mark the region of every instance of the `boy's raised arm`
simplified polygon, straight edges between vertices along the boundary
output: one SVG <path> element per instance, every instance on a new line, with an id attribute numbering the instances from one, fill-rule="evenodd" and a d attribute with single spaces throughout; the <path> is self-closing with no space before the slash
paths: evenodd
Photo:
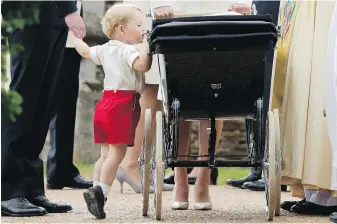
<path id="1" fill-rule="evenodd" d="M 70 34 L 73 42 L 73 44 L 76 50 L 82 57 L 87 59 L 91 59 L 90 52 L 90 48 L 82 39 L 75 37 L 70 31 L 69 36 Z"/>

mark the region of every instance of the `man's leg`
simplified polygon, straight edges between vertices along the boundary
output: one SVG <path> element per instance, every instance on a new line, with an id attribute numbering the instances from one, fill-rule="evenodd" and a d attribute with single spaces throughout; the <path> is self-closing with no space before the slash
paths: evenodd
<path id="1" fill-rule="evenodd" d="M 9 215 L 28 216 L 42 215 L 46 213 L 45 209 L 35 207 L 26 200 L 26 197 L 32 194 L 44 194 L 43 177 L 43 164 L 39 157 L 44 143 L 40 144 L 41 147 L 32 147 L 30 141 L 43 141 L 40 133 L 36 132 L 33 128 L 40 125 L 35 121 L 39 118 L 42 119 L 47 116 L 46 111 L 41 109 L 41 95 L 49 98 L 50 91 L 54 88 L 52 85 L 44 87 L 46 76 L 55 77 L 48 73 L 48 65 L 50 60 L 53 59 L 52 55 L 57 53 L 61 55 L 62 51 L 54 51 L 55 45 L 60 45 L 61 50 L 63 36 L 66 34 L 66 29 L 35 26 L 19 30 L 14 31 L 9 40 L 9 44 L 20 44 L 25 49 L 11 56 L 11 69 L 12 79 L 10 85 L 10 89 L 18 92 L 23 97 L 22 109 L 22 113 L 18 116 L 16 121 L 12 122 L 2 118 L 2 137 L 1 142 L 2 164 L 2 211 Z M 49 102 L 43 102 L 47 108 Z M 49 91 L 43 93 L 46 88 Z"/>
<path id="2" fill-rule="evenodd" d="M 53 116 L 49 125 L 50 131 L 50 135 L 51 149 L 48 155 L 47 168 L 47 188 L 56 189 L 60 189 L 64 187 L 84 188 L 88 188 L 92 186 L 92 181 L 87 180 L 79 175 L 79 171 L 73 163 L 74 137 L 76 114 L 76 109 L 79 86 L 79 73 L 81 57 L 74 48 L 65 48 L 62 60 L 62 64 L 60 70 L 57 83 L 55 98 L 55 107 L 53 110 Z"/>
<path id="3" fill-rule="evenodd" d="M 52 203 L 45 197 L 44 188 L 43 163 L 39 156 L 43 148 L 46 137 L 48 131 L 48 127 L 51 116 L 52 108 L 54 108 L 55 90 L 58 76 L 67 36 L 67 28 L 44 28 L 48 29 L 48 33 L 44 35 L 51 35 L 50 39 L 55 38 L 55 41 L 53 42 L 52 49 L 49 55 L 48 60 L 43 71 L 43 76 L 37 102 L 36 110 L 34 116 L 31 130 L 28 135 L 27 148 L 30 152 L 26 152 L 26 172 L 25 176 L 26 180 L 26 191 L 27 199 L 33 204 L 45 208 L 50 213 L 55 213 L 66 212 L 73 209 L 70 205 Z"/>
<path id="4" fill-rule="evenodd" d="M 322 190 L 308 190 L 305 186 L 304 189 L 306 201 L 301 203 L 297 203 L 291 207 L 290 211 L 293 212 L 304 215 L 329 215 L 332 213 L 337 211 L 337 198 L 332 196 L 330 192 Z"/>

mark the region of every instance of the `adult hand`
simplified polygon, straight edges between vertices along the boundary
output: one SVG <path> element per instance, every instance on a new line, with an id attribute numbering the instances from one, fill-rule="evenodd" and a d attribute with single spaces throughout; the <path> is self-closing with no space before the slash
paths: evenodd
<path id="1" fill-rule="evenodd" d="M 158 7 L 154 9 L 154 12 L 155 18 L 159 19 L 166 18 L 172 18 L 174 14 L 173 11 L 172 7 L 168 6 L 160 6 L 162 7 Z"/>
<path id="2" fill-rule="evenodd" d="M 67 25 L 68 26 L 70 31 L 72 31 L 75 36 L 82 39 L 83 38 L 86 36 L 86 30 L 85 25 L 82 18 L 77 12 L 74 12 L 69 14 L 65 17 L 65 21 Z"/>
<path id="3" fill-rule="evenodd" d="M 245 15 L 250 14 L 251 9 L 250 5 L 242 3 L 233 3 L 235 4 L 231 4 L 228 10 L 228 11 L 232 11 L 236 12 L 240 14 L 244 14 Z"/>

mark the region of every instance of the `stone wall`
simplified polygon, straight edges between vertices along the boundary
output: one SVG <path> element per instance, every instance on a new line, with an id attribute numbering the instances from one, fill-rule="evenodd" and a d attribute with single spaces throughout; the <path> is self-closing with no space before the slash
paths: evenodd
<path id="1" fill-rule="evenodd" d="M 88 163 L 92 163 L 98 158 L 100 151 L 99 146 L 93 143 L 93 132 L 92 121 L 95 104 L 100 99 L 103 86 L 103 81 L 104 75 L 101 67 L 96 65 L 90 61 L 83 59 L 81 63 L 80 74 L 79 73 L 80 81 L 79 96 L 77 104 L 76 126 L 75 130 L 74 161 Z M 245 154 L 246 152 L 245 131 L 244 120 L 230 120 L 224 122 L 224 126 L 221 139 L 218 155 Z M 89 46 L 101 44 L 107 41 L 107 39 L 101 30 L 100 21 L 107 6 L 113 4 L 114 1 L 108 1 L 106 4 L 100 1 L 90 2 L 85 1 L 84 8 L 84 18 L 87 29 L 87 36 L 85 40 Z M 197 153 L 198 149 L 198 122 L 193 122 L 190 148 L 193 153 Z M 45 146 L 41 156 L 42 160 L 46 160 L 47 153 L 50 147 L 49 135 L 46 140 Z"/>
<path id="2" fill-rule="evenodd" d="M 238 119 L 234 120 L 228 120 L 224 121 L 224 124 L 221 137 L 219 146 L 219 150 L 217 154 L 219 156 L 245 155 L 247 154 L 245 126 L 245 123 L 243 119 Z M 198 122 L 193 122 L 192 126 L 192 130 L 190 146 L 190 150 L 192 154 L 198 154 L 199 147 L 198 128 Z M 241 158 L 241 156 L 233 158 Z M 205 131 L 204 129 L 200 131 Z M 220 159 L 225 159 L 224 157 Z"/>

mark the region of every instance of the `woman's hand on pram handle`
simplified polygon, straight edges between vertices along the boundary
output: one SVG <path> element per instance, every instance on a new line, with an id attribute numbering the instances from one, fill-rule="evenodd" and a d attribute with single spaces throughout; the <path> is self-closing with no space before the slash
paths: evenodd
<path id="1" fill-rule="evenodd" d="M 243 15 L 247 15 L 251 14 L 251 5 L 243 3 L 234 3 L 229 6 L 228 11 L 233 11 L 239 13 Z"/>
<path id="2" fill-rule="evenodd" d="M 161 6 L 153 9 L 154 15 L 156 19 L 171 18 L 175 15 L 174 14 L 173 10 L 171 6 Z"/>

